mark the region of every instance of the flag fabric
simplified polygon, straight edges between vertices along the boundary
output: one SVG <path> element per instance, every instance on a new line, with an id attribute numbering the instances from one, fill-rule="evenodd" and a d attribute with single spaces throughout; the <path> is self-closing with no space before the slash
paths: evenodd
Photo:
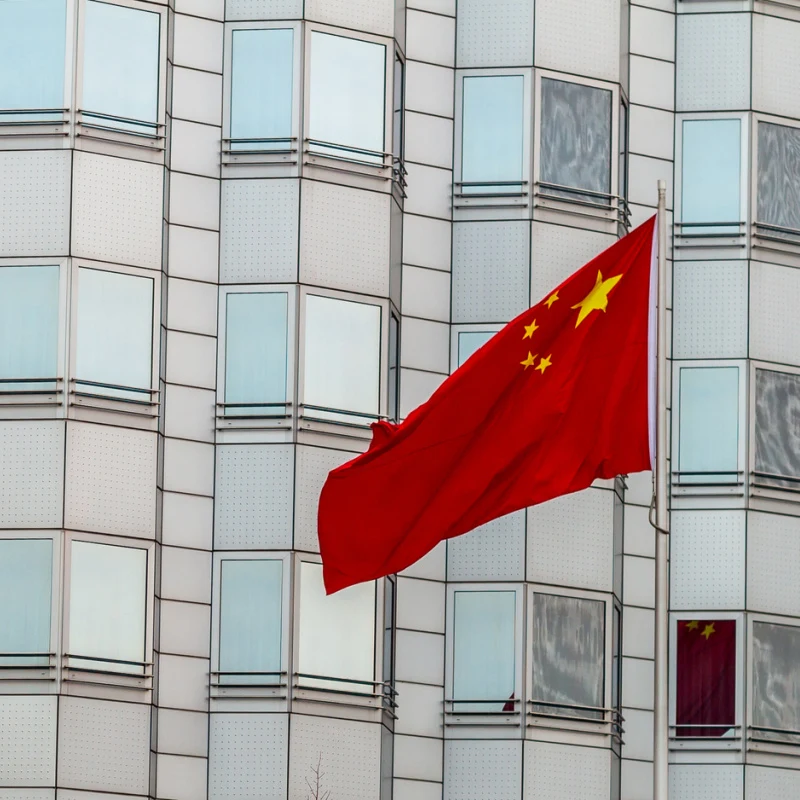
<path id="1" fill-rule="evenodd" d="M 384 421 L 373 423 L 373 439 L 367 452 L 330 472 L 320 496 L 318 530 L 327 593 L 403 570 L 425 555 L 440 541 L 462 534 L 503 515 L 588 487 L 595 479 L 651 469 L 655 360 L 655 216 L 582 267 L 537 304 L 510 322 L 442 383 L 432 396 L 397 426 Z"/>

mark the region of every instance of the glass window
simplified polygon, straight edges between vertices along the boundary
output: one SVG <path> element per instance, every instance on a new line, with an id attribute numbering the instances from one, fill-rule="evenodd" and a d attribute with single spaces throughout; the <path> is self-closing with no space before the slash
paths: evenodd
<path id="1" fill-rule="evenodd" d="M 523 133 L 524 105 L 524 79 L 522 75 L 466 76 L 463 81 L 462 118 L 462 163 L 461 172 L 463 193 L 516 192 L 522 191 L 524 138 Z"/>
<path id="2" fill-rule="evenodd" d="M 612 91 L 543 77 L 541 92 L 540 182 L 551 185 L 541 187 L 547 194 L 603 204 L 607 204 L 611 186 Z M 575 191 L 577 188 L 605 195 L 600 197 Z M 552 187 L 568 187 L 568 191 Z"/>
<path id="3" fill-rule="evenodd" d="M 796 235 L 800 230 L 800 128 L 758 122 L 757 195 L 758 222 L 790 229 Z"/>
<path id="4" fill-rule="evenodd" d="M 302 561 L 300 576 L 299 671 L 302 685 L 372 695 L 374 688 L 375 622 L 375 582 L 369 582 L 350 587 L 327 597 L 325 593 L 321 565 Z"/>
<path id="5" fill-rule="evenodd" d="M 679 620 L 677 624 L 676 719 L 678 737 L 720 737 L 733 735 L 735 722 L 736 664 L 736 622 L 732 620 Z"/>
<path id="6" fill-rule="evenodd" d="M 602 718 L 602 712 L 592 710 L 604 708 L 605 603 L 599 601 L 537 593 L 533 597 L 533 642 L 532 665 L 534 707 L 537 713 L 567 715 L 585 718 Z"/>
<path id="7" fill-rule="evenodd" d="M 458 333 L 458 365 L 459 367 L 481 347 L 495 335 L 496 331 L 462 331 Z"/>
<path id="8" fill-rule="evenodd" d="M 453 691 L 454 711 L 473 711 L 494 712 L 513 711 L 516 683 L 516 591 L 455 591 L 454 596 L 453 650 Z"/>
<path id="9" fill-rule="evenodd" d="M 404 157 L 404 64 L 399 55 L 395 54 L 393 93 L 393 155 L 396 160 L 401 161 Z"/>
<path id="10" fill-rule="evenodd" d="M 729 482 L 736 479 L 738 468 L 739 384 L 739 367 L 694 367 L 680 369 L 680 422 L 678 467 L 681 482 L 708 483 Z"/>
<path id="11" fill-rule="evenodd" d="M 51 379 L 57 377 L 57 360 L 59 317 L 59 268 L 55 266 L 21 266 L 17 267 L 0 267 L 0 392 L 17 391 L 32 391 L 55 388 L 52 381 L 35 381 L 30 379 Z M 25 379 L 23 383 L 10 379 Z"/>
<path id="12" fill-rule="evenodd" d="M 788 741 L 800 745 L 800 657 L 800 628 L 769 623 L 753 622 L 753 629 L 753 724 L 757 731 L 755 735 L 759 738 Z"/>
<path id="13" fill-rule="evenodd" d="M 73 541 L 71 549 L 71 563 L 69 613 L 69 652 L 80 667 L 102 670 L 129 673 L 142 673 L 145 654 L 145 629 L 147 578 L 147 551 L 143 549 L 78 541 Z"/>
<path id="14" fill-rule="evenodd" d="M 385 124 L 385 46 L 371 42 L 313 31 L 311 35 L 310 78 L 310 106 L 309 137 L 319 143 L 337 145 L 333 147 L 314 146 L 315 151 L 338 157 L 347 157 L 379 164 L 383 163 Z"/>
<path id="15" fill-rule="evenodd" d="M 619 607 L 614 606 L 613 611 L 613 657 L 611 682 L 611 708 L 619 710 L 621 706 L 621 669 L 622 665 L 621 656 L 621 611 Z"/>
<path id="16" fill-rule="evenodd" d="M 383 621 L 384 631 L 383 654 L 383 681 L 390 686 L 394 686 L 395 674 L 395 616 L 396 594 L 396 579 L 392 576 L 388 576 L 384 583 L 384 616 Z"/>
<path id="17" fill-rule="evenodd" d="M 381 307 L 308 294 L 306 299 L 305 384 L 304 404 L 323 411 L 332 409 L 374 416 L 379 413 Z"/>
<path id="18" fill-rule="evenodd" d="M 737 119 L 714 119 L 710 120 L 684 120 L 682 128 L 681 219 L 684 234 L 724 232 L 739 229 L 722 226 L 709 227 L 700 223 L 739 223 L 741 219 L 741 121 Z"/>
<path id="19" fill-rule="evenodd" d="M 284 150 L 290 146 L 292 133 L 293 57 L 293 29 L 239 29 L 232 32 L 230 126 L 231 148 L 245 150 Z"/>
<path id="20" fill-rule="evenodd" d="M 66 0 L 0 0 L 0 112 L 23 110 L 64 109 L 64 80 L 66 33 Z M 0 124 L 32 116 L 0 113 Z M 36 114 L 35 119 L 48 119 L 47 115 Z"/>
<path id="21" fill-rule="evenodd" d="M 624 102 L 620 102 L 620 109 L 619 132 L 618 181 L 618 195 L 624 199 L 627 199 L 628 180 L 628 144 L 629 138 L 628 115 L 628 107 Z"/>
<path id="22" fill-rule="evenodd" d="M 228 684 L 280 684 L 282 623 L 282 562 L 278 560 L 223 560 L 221 564 L 219 658 L 220 682 Z"/>
<path id="23" fill-rule="evenodd" d="M 51 618 L 52 539 L 0 539 L 0 665 L 48 665 L 51 646 L 50 632 Z"/>
<path id="24" fill-rule="evenodd" d="M 84 24 L 83 78 L 82 110 L 84 114 L 96 118 L 96 123 L 137 133 L 153 135 L 157 132 L 159 89 L 159 76 L 160 14 L 94 0 L 87 0 Z"/>
<path id="25" fill-rule="evenodd" d="M 80 390 L 115 397 L 145 401 L 149 401 L 152 378 L 153 279 L 80 267 L 77 318 L 77 349 L 76 376 Z"/>
<path id="26" fill-rule="evenodd" d="M 235 415 L 250 414 L 261 415 L 286 413 L 288 354 L 288 293 L 278 293 L 228 293 L 226 303 L 225 376 L 225 394 L 226 412 Z"/>
<path id="27" fill-rule="evenodd" d="M 755 410 L 755 469 L 757 477 L 786 488 L 797 488 L 800 483 L 800 427 L 797 423 L 800 400 L 800 375 L 761 369 L 756 369 Z"/>
<path id="28" fill-rule="evenodd" d="M 399 421 L 399 323 L 396 317 L 392 314 L 389 321 L 389 382 L 388 393 L 389 415 L 391 420 L 395 421 Z"/>

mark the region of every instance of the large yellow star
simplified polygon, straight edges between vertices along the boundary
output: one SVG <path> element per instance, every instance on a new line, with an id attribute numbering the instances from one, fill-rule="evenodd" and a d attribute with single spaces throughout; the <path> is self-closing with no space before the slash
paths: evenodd
<path id="1" fill-rule="evenodd" d="M 545 304 L 549 309 L 556 301 L 560 299 L 558 296 L 558 291 L 549 296 L 545 302 Z"/>
<path id="2" fill-rule="evenodd" d="M 573 309 L 580 309 L 575 328 L 594 310 L 600 310 L 605 312 L 608 304 L 608 294 L 620 280 L 622 276 L 621 274 L 608 279 L 604 281 L 602 273 L 598 271 L 596 282 L 594 287 L 582 301 L 571 307 Z"/>
<path id="3" fill-rule="evenodd" d="M 710 635 L 716 632 L 714 628 L 714 623 L 712 622 L 704 627 L 704 629 L 700 635 L 705 637 L 708 640 L 710 637 Z"/>
<path id="4" fill-rule="evenodd" d="M 533 334 L 540 327 L 536 324 L 536 320 L 534 319 L 531 324 L 524 326 L 525 333 L 522 339 L 531 338 Z"/>
<path id="5" fill-rule="evenodd" d="M 551 355 L 541 358 L 539 364 L 534 369 L 539 370 L 544 374 L 545 370 L 552 364 L 551 360 Z"/>
<path id="6" fill-rule="evenodd" d="M 696 630 L 699 626 L 699 621 L 697 620 L 693 620 L 691 621 L 686 623 L 686 628 L 689 630 Z"/>
<path id="7" fill-rule="evenodd" d="M 533 366 L 538 355 L 532 355 L 529 351 L 526 359 L 519 363 L 527 370 L 528 367 Z"/>

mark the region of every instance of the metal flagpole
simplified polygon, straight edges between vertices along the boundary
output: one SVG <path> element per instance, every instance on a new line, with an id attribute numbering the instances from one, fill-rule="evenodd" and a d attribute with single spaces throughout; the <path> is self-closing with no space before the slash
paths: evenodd
<path id="1" fill-rule="evenodd" d="M 668 541 L 667 420 L 666 416 L 667 370 L 666 348 L 667 338 L 666 297 L 666 184 L 664 180 L 658 180 L 657 238 L 657 271 L 658 277 L 657 316 L 656 451 L 656 467 L 654 481 L 656 553 L 655 597 L 655 634 L 654 741 L 654 800 L 668 800 L 668 595 Z"/>

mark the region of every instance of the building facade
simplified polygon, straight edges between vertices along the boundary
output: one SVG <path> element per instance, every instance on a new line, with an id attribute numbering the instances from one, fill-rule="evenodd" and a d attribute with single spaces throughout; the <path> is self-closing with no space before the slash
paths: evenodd
<path id="1" fill-rule="evenodd" d="M 327 472 L 367 448 L 373 419 L 401 420 L 499 328 L 656 209 L 656 180 L 667 180 L 671 347 L 670 797 L 674 800 L 783 800 L 800 796 L 800 313 L 800 2 L 796 0 L 158 0 L 0 0 L 0 800 L 490 800 L 647 800 L 652 797 L 654 537 L 649 521 L 651 475 L 632 475 L 508 516 L 440 546 L 403 574 L 324 597 L 316 531 L 316 503 Z"/>

